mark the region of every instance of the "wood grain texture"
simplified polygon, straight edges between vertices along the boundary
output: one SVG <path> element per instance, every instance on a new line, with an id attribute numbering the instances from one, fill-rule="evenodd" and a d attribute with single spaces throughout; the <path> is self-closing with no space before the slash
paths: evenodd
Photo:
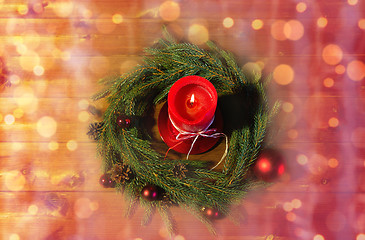
<path id="1" fill-rule="evenodd" d="M 274 74 L 269 86 L 270 100 L 279 99 L 282 103 L 282 109 L 270 131 L 272 145 L 282 151 L 286 161 L 286 174 L 270 187 L 248 193 L 247 197 L 232 211 L 241 212 L 244 218 L 239 227 L 226 219 L 216 221 L 220 240 L 249 239 L 271 240 L 310 239 L 317 240 L 350 239 L 363 240 L 365 236 L 365 107 L 365 2 L 360 0 L 304 1 L 229 0 L 199 1 L 188 0 L 176 1 L 179 11 L 168 9 L 176 19 L 170 22 L 163 18 L 163 0 L 44 1 L 40 1 L 0 0 L 0 55 L 4 65 L 0 69 L 0 84 L 4 78 L 12 82 L 12 87 L 0 88 L 0 238 L 12 240 L 21 239 L 125 239 L 129 240 L 170 239 L 160 217 L 156 214 L 150 225 L 146 227 L 140 225 L 144 209 L 138 208 L 133 219 L 125 219 L 124 214 L 127 207 L 122 194 L 115 193 L 113 189 L 104 189 L 98 183 L 101 172 L 101 161 L 96 155 L 96 144 L 87 137 L 88 124 L 99 119 L 107 104 L 92 102 L 89 97 L 101 89 L 98 80 L 112 74 L 124 74 L 143 61 L 143 49 L 152 45 L 160 38 L 163 24 L 180 40 L 197 41 L 205 37 L 234 54 L 248 77 L 252 75 L 253 68 L 265 77 Z M 208 239 L 213 238 L 203 225 L 182 209 L 176 208 L 172 211 L 179 225 L 179 233 L 173 240 Z M 224 149 L 223 142 L 214 150 L 191 158 L 203 161 L 219 159 Z M 153 129 L 155 141 L 153 147 L 164 153 L 168 149 L 160 139 L 156 125 Z M 223 22 L 229 16 L 233 21 L 233 27 L 224 26 Z M 330 45 L 332 49 L 324 55 L 324 49 Z M 254 20 L 260 20 L 262 25 L 254 25 Z M 285 71 L 279 71 L 282 65 L 287 66 Z"/>

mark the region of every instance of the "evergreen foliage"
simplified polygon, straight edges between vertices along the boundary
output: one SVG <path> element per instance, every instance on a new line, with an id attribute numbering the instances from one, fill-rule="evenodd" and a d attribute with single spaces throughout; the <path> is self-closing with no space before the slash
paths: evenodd
<path id="1" fill-rule="evenodd" d="M 107 88 L 94 96 L 95 101 L 105 97 L 109 104 L 105 112 L 98 138 L 98 151 L 103 161 L 104 172 L 112 171 L 114 166 L 129 166 L 134 175 L 133 179 L 116 184 L 116 189 L 123 191 L 130 205 L 127 211 L 127 216 L 131 216 L 137 203 L 145 207 L 147 213 L 141 223 L 147 224 L 155 212 L 160 213 L 170 232 L 176 228 L 170 209 L 172 206 L 179 205 L 196 216 L 201 221 L 214 233 L 214 229 L 211 219 L 203 214 L 202 208 L 207 207 L 218 210 L 221 214 L 231 217 L 230 210 L 233 205 L 238 204 L 248 191 L 263 183 L 253 177 L 250 170 L 264 144 L 264 139 L 268 125 L 279 105 L 277 103 L 269 109 L 265 91 L 265 82 L 258 77 L 253 80 L 248 80 L 244 75 L 231 54 L 220 49 L 211 42 L 206 43 L 209 49 L 205 50 L 189 43 L 178 43 L 168 35 L 154 46 L 146 49 L 147 55 L 144 59 L 144 64 L 137 66 L 132 72 L 119 76 L 110 77 L 101 81 Z M 151 139 L 143 128 L 141 121 L 155 105 L 166 100 L 170 88 L 178 79 L 190 75 L 197 75 L 205 78 L 213 83 L 220 98 L 227 96 L 244 94 L 255 108 L 252 112 L 252 121 L 232 130 L 229 134 L 229 149 L 221 172 L 210 170 L 209 162 L 178 159 L 166 159 L 151 147 Z M 163 189 L 163 200 L 157 201 L 147 201 L 141 197 L 141 189 L 148 184 L 153 184 Z M 119 115 L 128 116 L 133 120 L 129 128 L 120 128 L 115 121 Z M 252 89 L 258 97 L 251 97 Z"/>

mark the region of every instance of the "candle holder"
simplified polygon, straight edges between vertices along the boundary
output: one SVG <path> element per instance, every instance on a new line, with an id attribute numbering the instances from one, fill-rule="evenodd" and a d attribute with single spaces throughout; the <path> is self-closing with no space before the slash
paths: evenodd
<path id="1" fill-rule="evenodd" d="M 159 132 L 162 139 L 169 147 L 177 152 L 187 154 L 199 154 L 207 151 L 213 148 L 220 138 L 209 136 L 222 131 L 223 125 L 222 117 L 220 112 L 217 108 L 217 94 L 213 84 L 204 78 L 197 76 L 188 76 L 180 79 L 172 86 L 169 92 L 168 100 L 163 106 L 159 114 L 158 121 Z"/>

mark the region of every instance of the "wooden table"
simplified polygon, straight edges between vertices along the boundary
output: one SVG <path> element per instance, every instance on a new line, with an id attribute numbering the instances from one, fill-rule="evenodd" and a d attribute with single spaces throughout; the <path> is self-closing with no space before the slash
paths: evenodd
<path id="1" fill-rule="evenodd" d="M 99 90 L 98 79 L 113 73 L 125 73 L 142 60 L 143 48 L 150 46 L 160 37 L 163 24 L 180 40 L 186 40 L 204 46 L 204 42 L 209 39 L 235 54 L 243 69 L 249 76 L 254 70 L 264 75 L 273 74 L 273 80 L 269 87 L 270 99 L 278 99 L 283 102 L 279 120 L 270 128 L 274 134 L 275 147 L 282 150 L 286 159 L 287 171 L 281 179 L 269 188 L 249 193 L 239 209 L 246 217 L 240 226 L 233 225 L 228 219 L 217 221 L 218 239 L 310 239 L 317 240 L 348 239 L 365 240 L 365 234 L 365 42 L 365 2 L 361 0 L 305 1 L 225 0 L 202 1 L 184 0 L 173 2 L 155 0 L 115 1 L 40 1 L 0 0 L 0 52 L 2 57 L 1 82 L 10 81 L 12 85 L 1 90 L 0 97 L 0 220 L 1 238 L 10 240 L 27 239 L 169 239 L 160 217 L 156 216 L 148 227 L 139 226 L 143 210 L 138 208 L 135 218 L 124 219 L 125 204 L 121 195 L 99 185 L 101 160 L 96 157 L 95 143 L 86 136 L 89 123 L 99 119 L 96 109 L 103 109 L 104 105 L 90 101 L 90 96 Z M 173 239 L 212 239 L 206 228 L 182 209 L 176 208 L 174 212 L 179 226 L 179 234 Z"/>

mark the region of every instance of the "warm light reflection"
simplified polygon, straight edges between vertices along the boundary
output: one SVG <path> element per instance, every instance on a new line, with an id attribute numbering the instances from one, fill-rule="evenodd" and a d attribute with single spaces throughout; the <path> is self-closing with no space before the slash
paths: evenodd
<path id="1" fill-rule="evenodd" d="M 174 240 L 185 240 L 185 237 L 181 236 L 183 235 L 178 235 L 176 236 L 175 236 Z"/>
<path id="2" fill-rule="evenodd" d="M 313 240 L 325 240 L 325 238 L 320 234 L 316 234 L 313 238 Z"/>
<path id="3" fill-rule="evenodd" d="M 123 16 L 120 14 L 114 14 L 112 17 L 112 19 L 113 23 L 118 24 L 122 23 L 123 21 Z"/>
<path id="4" fill-rule="evenodd" d="M 252 21 L 251 25 L 254 30 L 258 30 L 262 28 L 264 24 L 264 22 L 260 19 L 256 19 Z"/>
<path id="5" fill-rule="evenodd" d="M 78 114 L 78 118 L 80 122 L 87 122 L 89 120 L 90 116 L 88 112 L 86 111 L 82 111 Z"/>
<path id="6" fill-rule="evenodd" d="M 365 19 L 360 19 L 358 22 L 358 27 L 361 29 L 365 30 Z"/>
<path id="7" fill-rule="evenodd" d="M 38 206 L 33 204 L 34 205 L 30 205 L 28 208 L 28 213 L 31 215 L 36 215 L 38 212 Z"/>
<path id="8" fill-rule="evenodd" d="M 324 173 L 328 168 L 328 162 L 326 158 L 323 155 L 319 154 L 313 154 L 309 160 L 308 163 L 308 168 L 311 173 L 316 175 L 320 175 Z"/>
<path id="9" fill-rule="evenodd" d="M 234 24 L 234 20 L 232 18 L 228 17 L 224 18 L 223 22 L 223 26 L 226 28 L 231 28 Z"/>
<path id="10" fill-rule="evenodd" d="M 195 44 L 199 45 L 204 43 L 208 41 L 209 39 L 209 33 L 208 29 L 204 26 L 200 24 L 192 24 L 189 28 L 188 33 L 188 37 L 189 41 Z"/>
<path id="11" fill-rule="evenodd" d="M 5 185 L 9 191 L 19 191 L 23 189 L 26 182 L 24 175 L 20 172 L 15 170 L 13 171 L 12 171 L 4 173 L 5 177 Z"/>
<path id="12" fill-rule="evenodd" d="M 75 151 L 77 149 L 78 145 L 78 143 L 74 140 L 69 140 L 66 145 L 67 149 L 70 151 Z"/>
<path id="13" fill-rule="evenodd" d="M 347 74 L 350 79 L 354 81 L 361 81 L 365 76 L 365 65 L 362 61 L 356 60 L 352 60 L 347 66 Z"/>
<path id="14" fill-rule="evenodd" d="M 294 105 L 292 103 L 288 102 L 284 102 L 282 105 L 283 112 L 284 111 L 288 113 L 293 111 L 294 107 Z"/>
<path id="15" fill-rule="evenodd" d="M 50 3 L 50 6 L 53 10 L 56 15 L 63 18 L 69 17 L 72 13 L 74 9 L 74 2 L 66 0 L 59 0 L 61 1 L 54 2 L 53 1 L 51 5 Z"/>
<path id="16" fill-rule="evenodd" d="M 306 165 L 308 162 L 308 157 L 306 155 L 302 154 L 301 154 L 297 156 L 296 161 L 301 165 Z"/>
<path id="17" fill-rule="evenodd" d="M 283 205 L 283 210 L 287 212 L 289 212 L 293 210 L 293 207 L 291 202 L 285 202 Z"/>
<path id="18" fill-rule="evenodd" d="M 343 52 L 341 48 L 338 45 L 334 44 L 329 44 L 323 48 L 322 54 L 322 58 L 326 63 L 330 65 L 334 65 L 339 64 L 343 57 Z"/>
<path id="19" fill-rule="evenodd" d="M 287 85 L 291 83 L 293 81 L 294 77 L 294 71 L 291 66 L 290 66 L 286 64 L 281 64 L 276 67 L 275 68 L 273 72 L 273 77 L 276 83 L 280 84 L 281 85 Z"/>
<path id="20" fill-rule="evenodd" d="M 7 125 L 10 125 L 14 123 L 15 121 L 15 117 L 13 115 L 9 114 L 7 114 L 6 116 L 5 114 L 4 121 Z"/>
<path id="21" fill-rule="evenodd" d="M 48 116 L 44 116 L 37 121 L 36 127 L 37 131 L 42 137 L 46 137 L 48 138 L 52 136 L 56 133 L 57 127 L 57 123 L 52 117 Z"/>
<path id="22" fill-rule="evenodd" d="M 48 149 L 52 151 L 58 150 L 59 146 L 58 142 L 52 141 L 48 143 Z"/>
<path id="23" fill-rule="evenodd" d="M 302 206 L 302 201 L 298 199 L 293 199 L 291 203 L 292 203 L 293 208 L 298 209 Z"/>
<path id="24" fill-rule="evenodd" d="M 261 77 L 262 73 L 262 69 L 259 64 L 258 64 L 254 62 L 248 62 L 242 67 L 242 71 L 249 76 L 256 77 L 254 76 Z"/>
<path id="25" fill-rule="evenodd" d="M 337 127 L 339 124 L 339 120 L 337 119 L 339 118 L 333 117 L 329 119 L 328 124 L 330 127 Z"/>
<path id="26" fill-rule="evenodd" d="M 81 219 L 86 219 L 90 217 L 94 211 L 90 208 L 91 202 L 89 198 L 80 198 L 76 200 L 74 206 L 74 211 L 76 216 Z"/>
<path id="27" fill-rule="evenodd" d="M 335 72 L 338 74 L 344 74 L 346 70 L 345 66 L 340 64 L 335 67 Z"/>
<path id="28" fill-rule="evenodd" d="M 284 27 L 286 23 L 285 21 L 281 20 L 276 20 L 271 26 L 271 34 L 274 39 L 282 41 L 287 39 L 284 33 Z"/>
<path id="29" fill-rule="evenodd" d="M 286 214 L 286 219 L 291 222 L 294 222 L 296 218 L 296 214 L 292 212 L 290 212 Z"/>
<path id="30" fill-rule="evenodd" d="M 307 8 L 307 7 L 306 3 L 302 2 L 299 2 L 296 6 L 296 10 L 301 13 L 304 12 Z"/>
<path id="31" fill-rule="evenodd" d="M 14 233 L 9 236 L 9 240 L 20 240 L 20 236 L 18 234 Z"/>
<path id="32" fill-rule="evenodd" d="M 327 26 L 328 22 L 327 18 L 323 17 L 321 17 L 317 19 L 317 26 L 321 28 L 323 28 Z"/>
<path id="33" fill-rule="evenodd" d="M 290 129 L 289 131 L 288 129 L 287 135 L 290 139 L 294 140 L 294 139 L 298 138 L 299 133 L 298 132 L 296 129 Z"/>
<path id="34" fill-rule="evenodd" d="M 89 101 L 85 99 L 83 99 L 79 101 L 78 104 L 79 108 L 83 110 L 86 110 L 89 106 Z"/>
<path id="35" fill-rule="evenodd" d="M 284 26 L 284 33 L 285 37 L 291 40 L 295 41 L 301 39 L 304 34 L 304 29 L 303 25 L 300 21 L 296 20 L 291 20 L 287 22 L 286 22 Z"/>
<path id="36" fill-rule="evenodd" d="M 328 77 L 329 78 L 325 78 L 323 81 L 323 85 L 328 88 L 335 86 L 334 85 L 334 80 L 333 79 Z"/>
<path id="37" fill-rule="evenodd" d="M 42 76 L 44 74 L 44 70 L 43 66 L 38 65 L 33 68 L 33 73 L 38 76 Z"/>
<path id="38" fill-rule="evenodd" d="M 162 3 L 159 8 L 159 13 L 161 18 L 166 21 L 174 21 L 179 18 L 180 14 L 180 6 L 177 2 L 171 1 L 166 1 Z"/>
<path id="39" fill-rule="evenodd" d="M 365 233 L 360 233 L 356 236 L 356 240 L 365 240 Z"/>
<path id="40" fill-rule="evenodd" d="M 330 158 L 328 161 L 328 166 L 332 168 L 336 168 L 339 164 L 338 160 L 334 158 Z"/>
<path id="41" fill-rule="evenodd" d="M 356 5 L 358 2 L 358 0 L 347 0 L 348 4 L 351 5 Z"/>
<path id="42" fill-rule="evenodd" d="M 19 62 L 21 67 L 25 70 L 29 71 L 33 71 L 34 67 L 38 65 L 40 65 L 40 59 L 39 55 L 35 52 L 30 50 L 29 49 L 26 53 L 19 57 Z"/>

